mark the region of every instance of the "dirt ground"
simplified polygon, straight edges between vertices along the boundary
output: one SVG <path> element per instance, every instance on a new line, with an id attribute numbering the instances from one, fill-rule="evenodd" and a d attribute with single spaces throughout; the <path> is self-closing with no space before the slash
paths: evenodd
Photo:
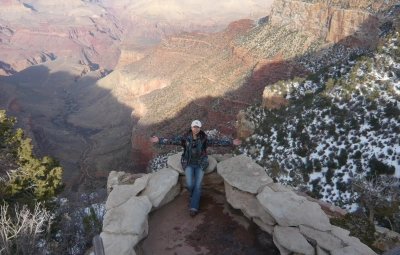
<path id="1" fill-rule="evenodd" d="M 227 203 L 225 195 L 212 190 L 203 190 L 200 203 L 199 213 L 193 218 L 189 215 L 188 206 L 189 201 L 187 192 L 185 191 L 171 202 L 163 207 L 149 214 L 149 233 L 147 238 L 143 240 L 136 246 L 138 255 L 203 255 L 207 254 L 230 255 L 262 255 L 278 255 L 279 251 L 273 243 L 272 238 L 269 234 L 263 231 L 255 224 L 246 218 L 241 211 L 233 208 Z"/>

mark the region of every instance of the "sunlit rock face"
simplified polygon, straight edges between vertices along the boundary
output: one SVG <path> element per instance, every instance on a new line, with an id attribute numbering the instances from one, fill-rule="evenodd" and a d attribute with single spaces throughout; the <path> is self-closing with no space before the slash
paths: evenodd
<path id="1" fill-rule="evenodd" d="M 310 45 L 338 42 L 350 45 L 368 45 L 375 35 L 376 19 L 382 20 L 375 8 L 368 11 L 364 5 L 347 7 L 345 2 L 326 3 L 322 1 L 276 1 L 272 7 L 272 14 L 261 24 L 252 19 L 239 19 L 248 16 L 256 18 L 261 9 L 271 7 L 271 1 L 229 1 L 229 4 L 209 1 L 86 1 L 72 1 L 68 7 L 59 1 L 29 0 L 22 5 L 15 1 L 3 1 L 10 7 L 20 9 L 24 18 L 11 22 L 0 17 L 0 74 L 12 75 L 34 65 L 46 66 L 44 78 L 36 83 L 25 80 L 22 89 L 39 86 L 35 93 L 46 95 L 55 107 L 44 107 L 40 103 L 41 111 L 33 110 L 38 104 L 17 99 L 23 109 L 32 109 L 31 120 L 39 139 L 58 146 L 42 146 L 44 154 L 54 153 L 61 156 L 69 172 L 76 172 L 80 161 L 96 176 L 103 176 L 111 169 L 143 172 L 150 158 L 162 151 L 147 140 L 150 135 L 169 136 L 181 134 L 189 129 L 191 121 L 196 117 L 204 122 L 203 129 L 216 129 L 232 138 L 237 137 L 236 124 L 238 112 L 248 106 L 262 101 L 264 88 L 281 80 L 307 75 L 306 71 L 296 63 L 296 59 L 308 52 Z M 54 119 L 61 119 L 66 126 L 84 130 L 85 140 L 75 134 L 73 141 L 80 141 L 90 149 L 83 148 L 80 143 L 70 143 L 61 137 L 62 132 L 52 132 L 53 144 L 42 137 L 51 137 L 43 126 L 55 124 Z M 282 104 L 280 98 L 268 95 L 270 107 Z M 61 152 L 61 148 L 67 148 L 74 152 L 73 157 Z M 68 80 L 54 77 L 69 74 Z M 55 130 L 61 128 L 55 125 L 48 129 Z M 357 23 L 361 30 L 354 32 Z M 71 102 L 79 106 L 71 109 Z M 67 93 L 73 100 L 65 99 Z M 330 20 L 330 25 L 325 24 L 326 19 Z M 82 174 L 90 176 L 85 170 Z M 33 97 L 25 96 L 28 101 Z M 10 104 L 15 109 L 17 104 Z"/>
<path id="2" fill-rule="evenodd" d="M 283 25 L 292 30 L 298 30 L 305 31 L 311 35 L 329 42 L 337 43 L 339 42 L 345 45 L 354 46 L 372 47 L 376 45 L 379 31 L 380 20 L 376 13 L 379 10 L 383 10 L 396 2 L 394 1 L 372 1 L 368 0 L 362 1 L 350 1 L 346 0 L 328 1 L 301 1 L 285 0 L 283 1 L 275 1 L 272 9 L 270 21 L 275 25 Z"/>

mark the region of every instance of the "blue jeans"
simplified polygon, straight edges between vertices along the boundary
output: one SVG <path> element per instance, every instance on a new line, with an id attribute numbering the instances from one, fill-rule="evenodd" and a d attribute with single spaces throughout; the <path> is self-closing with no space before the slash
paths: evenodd
<path id="1" fill-rule="evenodd" d="M 185 170 L 187 184 L 190 195 L 191 200 L 190 205 L 190 210 L 194 210 L 194 211 L 198 212 L 199 205 L 201 192 L 201 184 L 203 179 L 204 173 L 205 172 L 201 169 L 200 165 L 196 165 L 188 164 Z"/>

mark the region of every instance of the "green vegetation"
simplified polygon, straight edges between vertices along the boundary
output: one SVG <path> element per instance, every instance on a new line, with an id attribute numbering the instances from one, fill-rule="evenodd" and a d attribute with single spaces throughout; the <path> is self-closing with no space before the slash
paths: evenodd
<path id="1" fill-rule="evenodd" d="M 17 120 L 7 116 L 5 110 L 0 110 L 0 196 L 1 200 L 0 209 L 0 226 L 5 231 L 0 231 L 0 253 L 9 254 L 45 254 L 47 247 L 47 242 L 51 242 L 49 238 L 51 231 L 52 223 L 51 225 L 52 214 L 49 206 L 53 204 L 52 200 L 63 190 L 64 186 L 61 181 L 62 169 L 56 159 L 45 155 L 42 159 L 35 157 L 30 139 L 25 139 L 23 129 L 13 127 Z M 43 241 L 46 245 L 38 245 Z"/>
<path id="2" fill-rule="evenodd" d="M 0 166 L 7 174 L 2 177 L 3 184 L 1 190 L 3 199 L 10 204 L 14 204 L 18 203 L 22 205 L 27 205 L 32 209 L 36 202 L 45 202 L 54 197 L 62 191 L 64 186 L 61 180 L 62 170 L 57 160 L 46 155 L 41 159 L 35 157 L 33 153 L 33 146 L 30 144 L 31 140 L 24 138 L 24 133 L 22 129 L 14 129 L 13 126 L 16 122 L 15 118 L 8 117 L 3 109 L 0 113 Z"/>

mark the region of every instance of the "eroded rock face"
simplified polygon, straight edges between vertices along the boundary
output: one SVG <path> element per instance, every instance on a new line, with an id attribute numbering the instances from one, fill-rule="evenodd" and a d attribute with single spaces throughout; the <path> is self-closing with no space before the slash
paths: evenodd
<path id="1" fill-rule="evenodd" d="M 288 104 L 288 102 L 283 96 L 273 92 L 270 87 L 266 87 L 263 92 L 262 105 L 262 106 L 267 108 L 268 109 L 278 109 L 282 106 L 287 106 Z"/>
<path id="2" fill-rule="evenodd" d="M 237 116 L 238 123 L 237 128 L 238 136 L 242 138 L 246 138 L 253 134 L 255 129 L 255 124 L 247 119 L 245 113 L 242 109 Z"/>
<path id="3" fill-rule="evenodd" d="M 331 231 L 320 231 L 313 228 L 302 225 L 299 228 L 301 233 L 307 237 L 309 239 L 314 241 L 322 248 L 328 251 L 332 251 L 331 250 L 343 248 L 344 246 L 343 240 L 342 240 L 331 234 Z"/>
<path id="4" fill-rule="evenodd" d="M 311 35 L 333 43 L 339 42 L 342 44 L 352 46 L 358 45 L 367 48 L 376 46 L 378 36 L 379 18 L 373 13 L 367 12 L 368 6 L 381 7 L 390 3 L 383 1 L 346 1 L 340 0 L 332 2 L 330 1 L 302 1 L 284 0 L 282 1 L 275 1 L 272 8 L 270 21 L 276 25 L 285 25 L 292 30 L 296 30 L 305 31 Z"/>
<path id="5" fill-rule="evenodd" d="M 150 211 L 151 207 L 151 203 L 146 195 L 141 197 L 133 197 L 120 206 L 109 209 L 104 217 L 103 224 L 103 231 L 105 232 L 125 234 L 137 235 L 141 238 L 145 236 L 145 232 L 146 234 L 148 230 L 142 227 L 147 224 L 147 215 Z"/>

